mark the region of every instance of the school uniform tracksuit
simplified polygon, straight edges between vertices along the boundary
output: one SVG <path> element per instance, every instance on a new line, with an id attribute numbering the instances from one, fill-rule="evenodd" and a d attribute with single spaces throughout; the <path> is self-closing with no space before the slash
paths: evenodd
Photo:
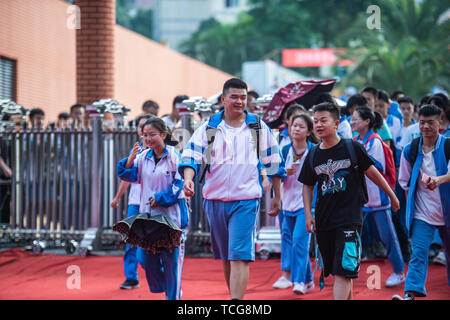
<path id="1" fill-rule="evenodd" d="M 387 194 L 385 193 L 366 176 L 366 182 L 369 201 L 364 205 L 363 210 L 368 218 L 369 213 L 374 220 L 381 240 L 386 248 L 387 256 L 391 263 L 395 273 L 399 273 L 403 272 L 405 266 L 397 236 L 392 220 L 390 207 L 391 208 L 390 200 Z M 364 145 L 370 158 L 375 162 L 375 167 L 379 170 L 385 172 L 386 168 L 385 158 L 383 149 L 380 139 L 374 138 L 369 141 L 368 140 L 373 131 L 369 130 L 364 140 L 360 140 L 359 135 L 357 141 Z"/>
<path id="2" fill-rule="evenodd" d="M 224 112 L 222 111 L 200 126 L 193 134 L 183 151 L 181 163 L 179 167 L 179 174 L 184 175 L 184 168 L 189 167 L 193 169 L 196 175 L 200 173 L 200 167 L 208 145 L 207 127 L 214 128 L 215 134 L 215 139 L 212 145 L 210 168 L 206 173 L 203 187 L 204 209 L 208 217 L 211 231 L 211 243 L 213 251 L 213 257 L 224 261 L 235 260 L 255 261 L 255 239 L 260 200 L 263 194 L 262 181 L 259 171 L 262 165 L 266 168 L 268 176 L 275 176 L 284 177 L 285 173 L 278 145 L 269 128 L 262 120 L 259 135 L 259 144 L 260 156 L 258 157 L 256 144 L 258 140 L 250 126 L 258 121 L 254 115 L 245 111 L 246 119 L 240 128 L 229 127 L 223 119 Z"/>
<path id="3" fill-rule="evenodd" d="M 128 158 L 122 159 L 118 164 L 118 175 L 122 180 L 133 183 L 138 183 L 141 188 L 141 192 L 139 210 L 142 213 L 149 212 L 153 215 L 164 215 L 171 219 L 177 226 L 184 230 L 188 225 L 188 215 L 186 203 L 182 193 L 183 181 L 181 177 L 177 172 L 177 168 L 180 158 L 179 152 L 173 146 L 166 146 L 164 153 L 162 157 L 156 165 L 155 162 L 152 149 L 143 152 L 137 156 L 131 168 L 124 168 Z M 181 296 L 181 278 L 184 255 L 184 241 L 179 248 L 171 252 L 167 249 L 160 253 L 154 254 L 138 248 L 138 259 L 141 263 L 145 271 L 148 284 L 151 292 L 166 292 L 168 300 L 178 300 Z M 149 197 L 154 197 L 159 206 L 151 210 L 148 203 Z"/>
<path id="4" fill-rule="evenodd" d="M 436 192 L 432 192 L 424 189 L 423 182 L 421 182 L 423 172 L 430 171 L 428 174 L 439 176 L 447 174 L 450 170 L 450 162 L 447 162 L 444 150 L 445 137 L 439 134 L 434 150 L 429 154 L 424 155 L 422 148 L 422 137 L 420 140 L 416 159 L 414 163 L 411 163 L 411 144 L 406 145 L 403 151 L 400 165 L 399 182 L 403 189 L 408 190 L 406 213 L 406 225 L 411 238 L 412 250 L 412 257 L 410 261 L 405 283 L 405 292 L 410 291 L 414 291 L 420 296 L 426 296 L 425 284 L 426 280 L 428 265 L 428 252 L 437 228 L 441 237 L 447 261 L 447 279 L 449 287 L 450 285 L 450 256 L 449 252 L 450 240 L 450 183 L 441 184 Z M 425 193 L 429 194 L 428 200 L 423 201 L 422 197 L 427 196 Z M 440 211 L 443 214 L 435 214 Z"/>
<path id="5" fill-rule="evenodd" d="M 302 193 L 303 184 L 297 180 L 307 154 L 313 143 L 308 142 L 307 149 L 299 162 L 299 167 L 294 175 L 288 176 L 283 180 L 282 187 L 282 203 L 284 219 L 281 227 L 282 231 L 282 237 L 291 241 L 289 248 L 284 248 L 281 254 L 282 270 L 291 270 L 291 281 L 295 283 L 308 283 L 312 281 L 312 276 L 309 255 L 309 249 L 311 236 L 306 229 L 305 217 Z M 292 143 L 283 147 L 282 152 L 286 167 L 291 167 L 293 160 L 293 150 Z"/>

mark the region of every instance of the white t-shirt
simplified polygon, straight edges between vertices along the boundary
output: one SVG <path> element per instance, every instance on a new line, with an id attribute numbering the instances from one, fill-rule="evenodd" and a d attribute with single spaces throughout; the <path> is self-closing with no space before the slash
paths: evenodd
<path id="1" fill-rule="evenodd" d="M 401 136 L 400 142 L 397 144 L 397 148 L 402 149 L 409 143 L 414 139 L 420 136 L 420 134 L 419 123 L 416 123 L 409 126 L 401 133 L 402 138 Z"/>
<path id="2" fill-rule="evenodd" d="M 423 160 L 421 166 L 417 183 L 417 187 L 415 197 L 415 209 L 414 218 L 424 221 L 430 225 L 441 226 L 445 225 L 440 197 L 439 188 L 432 190 L 427 189 L 422 181 L 422 177 L 424 173 L 430 176 L 436 176 L 436 170 L 432 151 L 424 154 Z"/>

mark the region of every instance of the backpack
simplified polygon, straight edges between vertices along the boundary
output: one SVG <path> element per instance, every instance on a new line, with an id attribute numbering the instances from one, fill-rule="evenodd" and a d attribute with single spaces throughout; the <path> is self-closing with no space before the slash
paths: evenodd
<path id="1" fill-rule="evenodd" d="M 354 171 L 358 176 L 361 183 L 361 187 L 363 191 L 363 200 L 362 198 L 363 204 L 368 203 L 368 195 L 366 182 L 365 177 L 365 173 L 360 169 L 354 147 L 351 139 L 342 139 L 350 155 L 351 164 Z M 309 154 L 309 164 L 311 169 L 314 170 L 313 162 L 316 151 L 320 144 L 313 145 L 310 150 L 308 156 Z"/>
<path id="2" fill-rule="evenodd" d="M 385 172 L 381 171 L 380 172 L 385 179 L 392 190 L 395 190 L 396 182 L 396 171 L 394 158 L 394 154 L 392 150 L 381 138 L 377 133 L 372 133 L 368 138 L 367 142 L 370 142 L 372 139 L 377 138 L 382 144 L 385 160 Z M 354 138 L 355 142 L 358 136 Z"/>
<path id="3" fill-rule="evenodd" d="M 410 153 L 411 167 L 413 167 L 417 158 L 420 140 L 420 136 L 412 140 L 411 144 Z M 444 137 L 445 140 L 444 145 L 444 151 L 446 159 L 447 164 L 450 158 L 450 138 L 446 138 Z M 408 186 L 411 185 L 409 181 Z"/>
<path id="4" fill-rule="evenodd" d="M 205 151 L 205 155 L 207 159 L 207 162 L 204 168 L 199 182 L 202 183 L 205 177 L 206 171 L 210 172 L 211 155 L 215 138 L 216 133 L 217 131 L 217 127 L 211 126 L 209 122 L 206 128 L 206 132 L 208 143 L 207 147 Z M 260 157 L 260 140 L 261 120 L 260 116 L 254 115 L 256 119 L 256 122 L 250 123 L 247 125 L 250 127 L 253 137 L 256 141 L 257 156 Z"/>

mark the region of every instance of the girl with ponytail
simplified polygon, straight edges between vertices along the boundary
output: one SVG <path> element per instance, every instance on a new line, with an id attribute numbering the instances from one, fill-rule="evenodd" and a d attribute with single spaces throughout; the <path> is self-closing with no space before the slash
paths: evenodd
<path id="1" fill-rule="evenodd" d="M 368 202 L 363 206 L 364 217 L 362 242 L 369 241 L 371 238 L 366 236 L 371 231 L 364 227 L 368 225 L 365 221 L 367 219 L 374 219 L 379 236 L 381 241 L 385 247 L 394 272 L 386 281 L 386 287 L 393 287 L 399 285 L 405 281 L 403 270 L 405 266 L 396 232 L 392 221 L 391 212 L 391 203 L 388 195 L 370 180 L 366 177 L 366 182 L 368 194 Z M 384 147 L 380 136 L 374 132 L 383 126 L 383 118 L 379 113 L 366 107 L 359 107 L 353 113 L 351 121 L 352 130 L 360 134 L 353 138 L 358 142 L 364 145 L 370 158 L 375 162 L 375 167 L 385 176 L 390 171 L 388 163 L 393 165 L 395 177 L 395 168 L 393 160 L 386 159 L 386 154 L 385 149 L 390 150 L 387 145 Z"/>

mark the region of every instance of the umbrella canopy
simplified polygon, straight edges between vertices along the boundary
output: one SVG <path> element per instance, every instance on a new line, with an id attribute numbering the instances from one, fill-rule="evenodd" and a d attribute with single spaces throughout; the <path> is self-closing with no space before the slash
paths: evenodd
<path id="1" fill-rule="evenodd" d="M 181 243 L 182 230 L 171 220 L 167 217 L 162 215 L 151 216 L 150 213 L 140 213 L 119 221 L 113 226 L 112 230 L 122 234 L 126 243 L 131 245 L 136 246 L 153 253 L 158 253 L 165 249 L 173 250 L 179 247 Z"/>
<path id="2" fill-rule="evenodd" d="M 307 109 L 310 109 L 316 102 L 319 95 L 325 92 L 331 92 L 336 81 L 336 79 L 325 79 L 323 80 L 310 80 L 291 83 L 279 90 L 273 97 L 263 116 L 263 120 L 272 128 L 276 128 L 283 124 L 282 116 L 284 113 L 285 105 L 295 100 L 295 102 L 303 106 Z"/>

